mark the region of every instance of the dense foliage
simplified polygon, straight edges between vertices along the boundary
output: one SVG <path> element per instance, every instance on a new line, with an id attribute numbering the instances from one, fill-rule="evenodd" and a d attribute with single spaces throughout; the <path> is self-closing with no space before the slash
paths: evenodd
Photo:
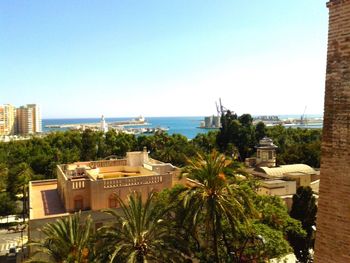
<path id="1" fill-rule="evenodd" d="M 255 151 L 254 147 L 258 144 L 259 140 L 266 136 L 270 137 L 278 147 L 277 152 L 277 163 L 280 164 L 304 163 L 314 167 L 320 167 L 321 129 L 286 128 L 280 125 L 271 127 L 267 127 L 261 122 L 256 125 L 253 125 L 252 118 L 249 114 L 244 114 L 239 116 L 228 111 L 221 117 L 222 127 L 217 135 L 217 144 L 220 151 L 228 154 L 237 156 L 242 162 L 247 157 L 254 155 Z"/>
<path id="2" fill-rule="evenodd" d="M 310 187 L 299 187 L 296 194 L 293 197 L 293 203 L 292 208 L 290 212 L 290 216 L 300 221 L 304 230 L 306 231 L 307 235 L 303 237 L 297 235 L 297 237 L 291 233 L 289 234 L 288 238 L 294 250 L 294 252 L 299 261 L 303 263 L 307 263 L 312 262 L 312 258 L 310 254 L 310 249 L 314 249 L 314 243 L 316 227 L 316 217 L 317 211 L 316 200 Z"/>
<path id="3" fill-rule="evenodd" d="M 198 134 L 193 140 L 188 140 L 185 136 L 178 134 L 170 135 L 160 132 L 150 136 L 138 136 L 121 133 L 111 130 L 105 133 L 88 130 L 82 131 L 53 132 L 42 137 L 34 137 L 28 140 L 5 142 L 0 143 L 0 192 L 7 192 L 7 194 L 2 193 L 0 198 L 11 201 L 0 203 L 0 210 L 3 215 L 14 213 L 15 202 L 20 194 L 25 202 L 26 194 L 26 183 L 30 180 L 55 178 L 55 168 L 57 164 L 81 161 L 103 159 L 112 155 L 119 157 L 124 157 L 127 151 L 142 150 L 145 146 L 150 152 L 150 157 L 182 167 L 187 164 L 188 156 L 193 156 L 197 153 L 209 153 L 215 149 L 225 154 L 241 161 L 255 154 L 255 147 L 261 138 L 268 136 L 272 138 L 277 146 L 277 164 L 304 163 L 319 168 L 320 160 L 320 146 L 321 130 L 295 129 L 278 126 L 268 128 L 261 122 L 256 125 L 252 124 L 252 118 L 249 114 L 237 115 L 229 111 L 221 117 L 222 127 L 219 131 L 211 131 L 206 134 Z"/>
<path id="4" fill-rule="evenodd" d="M 255 193 L 258 183 L 247 175 L 242 166 L 244 159 L 255 155 L 255 147 L 264 136 L 270 137 L 278 147 L 277 152 L 277 164 L 304 163 L 318 168 L 320 164 L 320 148 L 321 130 L 284 128 L 283 126 L 266 127 L 263 122 L 253 125 L 252 115 L 246 114 L 239 116 L 232 112 L 228 111 L 221 116 L 222 128 L 217 131 L 211 131 L 206 134 L 198 134 L 192 141 L 179 134 L 169 135 L 163 132 L 148 136 L 138 136 L 121 133 L 111 130 L 105 133 L 86 130 L 82 132 L 78 131 L 54 132 L 41 137 L 34 137 L 28 140 L 0 143 L 0 216 L 18 213 L 26 214 L 28 210 L 26 203 L 28 195 L 28 184 L 29 180 L 56 178 L 55 169 L 57 164 L 103 159 L 111 156 L 123 158 L 128 151 L 139 151 L 146 147 L 152 158 L 184 168 L 182 173 L 192 182 L 185 186 L 180 185 L 152 195 L 145 201 L 137 193 L 131 194 L 126 203 L 120 200 L 122 212 L 108 211 L 115 219 L 114 223 L 99 229 L 95 234 L 92 230 L 92 221 L 88 217 L 83 225 L 79 214 L 64 218 L 43 228 L 44 239 L 34 244 L 39 248 L 38 253 L 46 253 L 48 262 L 190 262 L 194 259 L 201 262 L 264 262 L 268 259 L 282 256 L 293 250 L 301 262 L 309 262 L 309 250 L 313 245 L 313 232 L 317 210 L 311 189 L 305 188 L 299 189 L 293 200 L 293 206 L 290 216 L 280 197 L 260 196 Z M 23 211 L 18 211 L 16 201 L 23 201 Z"/>
<path id="5" fill-rule="evenodd" d="M 183 175 L 190 179 L 189 184 L 185 185 L 178 185 L 171 189 L 166 189 L 159 193 L 151 193 L 146 200 L 142 200 L 140 193 L 132 192 L 126 201 L 119 199 L 121 210 L 106 210 L 115 220 L 99 229 L 92 235 L 89 218 L 87 224 L 77 223 L 78 216 L 74 215 L 45 226 L 43 232 L 45 236 L 43 240 L 32 244 L 39 246 L 38 256 L 48 255 L 51 262 L 126 262 L 142 263 L 147 262 L 243 262 L 265 262 L 270 258 L 280 257 L 288 253 L 292 250 L 285 237 L 292 234 L 301 238 L 306 236 L 300 222 L 290 217 L 285 206 L 279 197 L 260 196 L 255 193 L 256 182 L 248 178 L 243 178 L 237 174 L 238 165 L 231 159 L 217 152 L 210 154 L 199 154 L 190 160 L 184 171 Z M 67 241 L 62 240 L 64 236 L 70 237 Z"/>
<path id="6" fill-rule="evenodd" d="M 29 245 L 36 248 L 29 262 L 65 262 L 69 263 L 82 262 L 89 262 L 94 258 L 92 253 L 93 251 L 92 246 L 92 221 L 90 217 L 86 217 L 83 221 L 79 212 L 71 216 L 58 219 L 56 222 L 47 224 L 42 228 L 43 239 L 36 242 L 32 241 Z"/>
<path id="7" fill-rule="evenodd" d="M 164 216 L 168 209 L 160 209 L 154 200 L 155 196 L 152 192 L 145 201 L 143 202 L 140 193 L 135 192 L 128 197 L 127 204 L 117 196 L 121 205 L 122 214 L 114 209 L 109 209 L 105 211 L 113 216 L 114 220 L 113 224 L 100 228 L 98 232 L 98 236 L 99 242 L 96 243 L 99 252 L 96 257 L 96 260 L 102 262 L 183 262 L 188 252 L 185 242 L 182 242 L 182 238 L 175 230 L 171 228 L 171 222 L 167 221 Z"/>

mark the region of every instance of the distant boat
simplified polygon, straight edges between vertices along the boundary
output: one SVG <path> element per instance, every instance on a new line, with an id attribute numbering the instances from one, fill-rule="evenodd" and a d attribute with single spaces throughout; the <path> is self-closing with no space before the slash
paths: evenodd
<path id="1" fill-rule="evenodd" d="M 143 123 L 144 122 L 146 121 L 144 117 L 141 115 L 140 116 L 134 119 L 134 121 Z"/>
<path id="2" fill-rule="evenodd" d="M 267 126 L 272 126 L 277 125 L 282 123 L 278 116 L 276 115 L 260 115 L 262 116 L 257 116 L 253 118 L 253 124 L 255 125 L 260 122 L 262 122 Z"/>
<path id="3" fill-rule="evenodd" d="M 139 131 L 143 134 L 153 134 L 160 131 L 163 132 L 167 131 L 170 129 L 168 128 L 161 127 L 157 127 L 155 128 L 143 128 Z"/>
<path id="4" fill-rule="evenodd" d="M 134 126 L 145 125 L 149 125 L 146 121 L 146 120 L 143 116 L 139 116 L 139 117 L 129 120 L 120 121 L 116 121 L 112 123 L 109 124 L 114 127 L 115 126 Z"/>

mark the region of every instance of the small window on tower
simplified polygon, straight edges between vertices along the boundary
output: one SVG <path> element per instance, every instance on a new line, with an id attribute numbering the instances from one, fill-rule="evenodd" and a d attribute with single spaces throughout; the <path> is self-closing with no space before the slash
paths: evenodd
<path id="1" fill-rule="evenodd" d="M 273 152 L 271 151 L 269 151 L 269 159 L 272 159 L 273 157 Z"/>

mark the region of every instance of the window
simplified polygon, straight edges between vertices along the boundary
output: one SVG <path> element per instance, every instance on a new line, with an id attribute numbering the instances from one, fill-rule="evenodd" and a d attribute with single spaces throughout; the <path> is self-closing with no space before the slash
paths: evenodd
<path id="1" fill-rule="evenodd" d="M 267 161 L 268 159 L 268 153 L 266 152 L 261 152 L 261 158 L 263 161 Z"/>
<path id="2" fill-rule="evenodd" d="M 83 210 L 84 206 L 83 205 L 83 197 L 81 196 L 76 196 L 74 199 L 74 208 L 76 211 Z"/>
<path id="3" fill-rule="evenodd" d="M 269 151 L 269 159 L 272 159 L 273 157 L 273 151 Z"/>
<path id="4" fill-rule="evenodd" d="M 116 194 L 111 194 L 109 198 L 109 208 L 118 208 L 119 206 L 119 201 Z"/>

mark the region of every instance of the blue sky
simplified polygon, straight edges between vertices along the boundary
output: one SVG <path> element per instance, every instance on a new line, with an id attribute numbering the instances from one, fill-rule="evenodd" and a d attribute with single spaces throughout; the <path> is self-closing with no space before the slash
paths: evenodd
<path id="1" fill-rule="evenodd" d="M 301 114 L 307 105 L 307 114 L 323 113 L 324 86 L 326 55 L 328 12 L 324 1 L 299 0 L 291 1 L 269 0 L 232 1 L 226 0 L 178 0 L 174 1 L 154 0 L 141 1 L 131 0 L 67 0 L 23 1 L 13 0 L 1 0 L 0 8 L 0 103 L 10 103 L 17 106 L 28 103 L 37 103 L 41 105 L 43 118 L 78 117 L 97 117 L 103 114 L 108 117 L 136 116 L 141 114 L 145 116 L 201 116 L 215 113 L 215 102 L 220 96 L 225 106 L 239 113 L 266 114 Z"/>

